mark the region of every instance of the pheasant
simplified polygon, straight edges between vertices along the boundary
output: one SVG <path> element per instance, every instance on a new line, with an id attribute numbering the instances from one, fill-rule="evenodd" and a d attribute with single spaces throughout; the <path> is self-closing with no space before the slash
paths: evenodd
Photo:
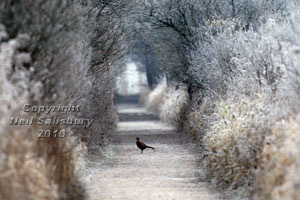
<path id="1" fill-rule="evenodd" d="M 144 149 L 149 148 L 150 148 L 155 151 L 155 148 L 147 145 L 145 143 L 141 142 L 139 138 L 136 138 L 136 144 L 139 149 L 141 149 L 141 154 L 142 154 Z"/>

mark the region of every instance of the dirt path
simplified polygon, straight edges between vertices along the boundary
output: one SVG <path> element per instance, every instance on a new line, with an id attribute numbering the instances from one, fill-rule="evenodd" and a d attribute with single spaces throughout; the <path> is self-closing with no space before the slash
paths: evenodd
<path id="1" fill-rule="evenodd" d="M 105 156 L 106 158 L 101 162 L 96 162 L 90 168 L 88 173 L 85 178 L 86 185 L 91 200 L 113 199 L 132 200 L 154 200 L 158 199 L 165 200 L 201 200 L 222 199 L 220 195 L 210 191 L 207 187 L 206 183 L 199 181 L 203 175 L 198 163 L 201 162 L 198 150 L 192 144 L 185 136 L 175 131 L 172 127 L 162 123 L 153 115 L 143 108 L 130 105 L 119 105 L 119 117 L 118 130 L 112 134 L 112 141 Z M 135 137 L 138 137 L 147 144 L 158 149 L 155 153 L 152 149 L 146 149 L 143 154 L 140 154 L 140 150 L 135 146 Z"/>

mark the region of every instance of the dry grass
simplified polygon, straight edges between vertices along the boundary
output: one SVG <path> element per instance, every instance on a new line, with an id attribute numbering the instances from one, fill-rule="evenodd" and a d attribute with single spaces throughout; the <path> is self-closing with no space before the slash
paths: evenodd
<path id="1" fill-rule="evenodd" d="M 257 198 L 264 200 L 271 199 L 276 200 L 287 199 L 292 200 L 296 200 L 300 199 L 300 190 L 299 186 L 300 180 L 299 172 L 300 166 L 300 149 L 299 145 L 300 141 L 299 135 L 300 127 L 300 114 L 295 119 L 285 120 L 279 121 L 272 131 L 270 135 L 266 137 L 262 154 L 262 166 L 257 176 L 257 183 L 259 191 Z"/>
<path id="2" fill-rule="evenodd" d="M 0 194 L 3 199 L 10 200 L 22 199 L 26 200 L 55 199 L 85 199 L 84 191 L 75 173 L 75 165 L 73 152 L 73 148 L 70 142 L 70 138 L 56 138 L 52 137 L 48 138 L 38 138 L 37 136 L 38 130 L 42 127 L 33 126 L 25 127 L 12 126 L 7 128 L 5 133 L 1 134 L 1 137 L 6 139 L 1 141 L 0 150 L 1 154 L 0 169 Z M 52 127 L 52 129 L 56 129 L 59 127 Z"/>
<path id="3" fill-rule="evenodd" d="M 250 197 L 255 194 L 256 199 L 299 199 L 299 192 L 298 185 L 300 180 L 299 171 L 300 166 L 299 141 L 297 133 L 299 129 L 300 115 L 295 119 L 285 120 L 279 121 L 286 118 L 287 112 L 282 110 L 287 102 L 278 100 L 272 103 L 268 97 L 258 93 L 250 96 L 246 96 L 238 94 L 224 100 L 216 101 L 216 108 L 210 107 L 210 103 L 206 103 L 205 99 L 201 106 L 189 113 L 188 132 L 198 136 L 204 133 L 203 144 L 205 145 L 206 155 L 205 163 L 208 177 L 214 179 L 218 185 L 240 193 L 238 197 Z M 207 105 L 210 109 L 202 109 Z M 215 113 L 209 113 L 212 109 Z M 286 106 L 284 110 L 289 110 Z"/>
<path id="4" fill-rule="evenodd" d="M 47 165 L 46 160 L 41 156 L 37 156 L 37 138 L 33 136 L 34 129 L 30 128 L 15 130 L 12 127 L 11 130 L 7 130 L 6 134 L 1 134 L 1 137 L 5 139 L 1 141 L 1 158 L 0 193 L 2 198 L 8 200 L 25 199 L 23 200 L 37 199 L 59 199 L 58 186 L 49 176 L 54 170 L 53 165 Z"/>
<path id="5" fill-rule="evenodd" d="M 266 111 L 268 108 L 265 102 L 264 96 L 260 94 L 256 94 L 251 97 L 242 95 L 230 98 L 225 101 L 221 101 L 217 103 L 214 114 L 212 116 L 212 120 L 203 141 L 206 149 L 207 159 L 206 157 L 207 172 L 208 176 L 216 179 L 217 183 L 222 186 L 233 190 L 239 188 L 240 195 L 243 197 L 248 197 L 252 191 L 252 186 L 255 180 L 257 170 L 260 170 L 262 148 L 265 135 L 271 132 L 272 123 L 274 119 L 269 119 L 269 112 Z M 199 126 L 202 126 L 200 122 Z"/>

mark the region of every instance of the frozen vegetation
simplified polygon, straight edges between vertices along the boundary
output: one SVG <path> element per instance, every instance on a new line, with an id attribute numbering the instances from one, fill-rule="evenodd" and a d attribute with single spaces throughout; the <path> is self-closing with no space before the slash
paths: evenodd
<path id="1" fill-rule="evenodd" d="M 122 94 L 134 94 L 145 80 L 142 75 L 146 74 L 148 89 L 141 88 L 140 102 L 166 122 L 174 126 L 194 139 L 202 153 L 206 179 L 239 198 L 299 200 L 300 164 L 299 128 L 300 118 L 300 27 L 300 2 L 296 0 L 164 0 L 160 1 L 146 0 L 25 0 L 1 0 L 0 6 L 0 199 L 8 200 L 73 199 L 86 199 L 87 195 L 80 178 L 87 159 L 97 157 L 108 142 L 109 132 L 116 127 L 117 115 L 114 103 L 117 89 Z M 45 117 L 52 119 L 71 118 L 93 119 L 89 126 L 46 125 L 52 131 L 66 130 L 67 138 L 37 138 L 41 127 L 34 123 L 30 126 L 12 126 L 8 124 L 12 116 L 27 119 Z M 52 113 L 22 112 L 26 104 L 41 107 L 64 105 L 80 105 L 80 112 Z M 141 75 L 136 76 L 121 68 L 130 59 L 129 67 Z M 119 73 L 129 74 L 126 78 Z M 117 78 L 119 88 L 115 87 Z"/>

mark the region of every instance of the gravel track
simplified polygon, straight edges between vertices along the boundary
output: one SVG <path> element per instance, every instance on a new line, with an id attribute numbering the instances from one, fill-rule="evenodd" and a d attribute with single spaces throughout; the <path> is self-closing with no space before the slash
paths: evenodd
<path id="1" fill-rule="evenodd" d="M 147 112 L 144 108 L 133 105 L 125 104 L 119 105 L 119 113 L 120 119 L 118 123 L 118 129 L 111 134 L 111 141 L 104 159 L 99 159 L 99 162 L 94 161 L 84 179 L 90 199 L 91 200 L 113 199 L 132 200 L 154 200 L 158 199 L 163 200 L 204 200 L 223 199 L 221 195 L 209 189 L 208 184 L 200 180 L 204 177 L 201 168 L 201 153 L 198 148 L 194 146 L 191 140 L 181 133 L 175 131 L 173 127 L 158 121 L 157 117 L 151 113 Z M 134 142 L 138 136 L 142 141 L 158 149 L 155 153 L 152 149 L 145 149 L 142 155 Z"/>

